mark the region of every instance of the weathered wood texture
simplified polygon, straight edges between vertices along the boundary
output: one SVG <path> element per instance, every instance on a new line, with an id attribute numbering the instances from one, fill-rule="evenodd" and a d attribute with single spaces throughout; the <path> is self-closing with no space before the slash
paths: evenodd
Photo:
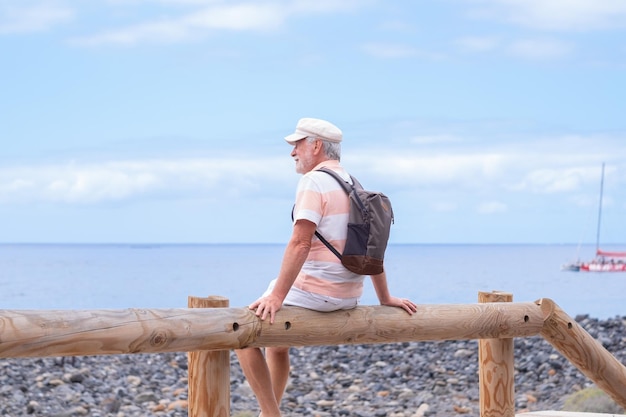
<path id="1" fill-rule="evenodd" d="M 243 328 L 256 326 L 257 320 L 253 313 L 245 309 L 133 309 L 118 310 L 0 310 L 0 357 L 36 357 L 168 352 L 187 352 L 199 350 L 227 350 L 240 344 L 238 337 L 246 334 L 232 330 L 233 323 L 240 323 Z"/>
<path id="2" fill-rule="evenodd" d="M 171 352 L 187 352 L 201 350 L 225 350 L 249 347 L 393 343 L 414 341 L 460 340 L 538 335 L 543 325 L 543 312 L 534 302 L 515 303 L 420 305 L 417 313 L 411 316 L 399 308 L 380 306 L 361 306 L 351 310 L 323 313 L 295 307 L 285 307 L 278 312 L 275 323 L 271 326 L 268 320 L 262 321 L 251 311 L 246 308 L 140 309 L 82 311 L 78 310 L 0 310 L 0 357 L 32 357 Z"/>
<path id="3" fill-rule="evenodd" d="M 479 340 L 479 357 L 480 417 L 514 417 L 515 413 L 514 386 L 514 347 L 512 338 L 501 339 L 492 338 Z M 505 302 L 510 304 L 513 300 L 513 294 L 501 292 L 479 292 L 478 301 L 482 303 Z"/>
<path id="4" fill-rule="evenodd" d="M 196 351 L 188 353 L 188 372 L 189 376 L 188 391 L 188 417 L 230 417 L 230 351 L 226 350 L 219 351 Z M 188 301 L 188 308 L 225 308 L 229 306 L 229 300 L 223 297 L 215 296 L 204 298 L 189 296 Z"/>
<path id="5" fill-rule="evenodd" d="M 575 321 L 564 312 L 551 299 L 541 299 L 536 302 L 542 309 L 546 317 L 544 327 L 541 334 L 550 344 L 562 354 L 586 376 L 594 382 L 601 389 L 613 398 L 621 407 L 626 408 L 626 367 L 621 363 Z"/>

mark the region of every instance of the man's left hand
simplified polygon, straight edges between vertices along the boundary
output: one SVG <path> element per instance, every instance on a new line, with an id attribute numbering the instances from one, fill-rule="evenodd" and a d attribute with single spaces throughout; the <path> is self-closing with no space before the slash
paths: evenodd
<path id="1" fill-rule="evenodd" d="M 391 297 L 388 301 L 381 303 L 383 305 L 402 308 L 411 315 L 417 311 L 417 305 L 410 300 L 396 297 Z"/>

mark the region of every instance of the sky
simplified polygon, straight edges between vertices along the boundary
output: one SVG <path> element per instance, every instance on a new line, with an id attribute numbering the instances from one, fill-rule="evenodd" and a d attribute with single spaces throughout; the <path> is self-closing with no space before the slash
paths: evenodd
<path id="1" fill-rule="evenodd" d="M 298 177 L 285 140 L 301 117 L 323 117 L 343 130 L 342 164 L 368 188 L 384 192 L 392 200 L 395 218 L 390 242 L 437 244 L 490 243 L 595 244 L 602 163 L 606 163 L 601 234 L 602 243 L 626 243 L 626 3 L 622 0 L 447 0 L 432 1 L 304 0 L 0 0 L 0 243 L 286 243 L 291 233 L 290 214 Z"/>

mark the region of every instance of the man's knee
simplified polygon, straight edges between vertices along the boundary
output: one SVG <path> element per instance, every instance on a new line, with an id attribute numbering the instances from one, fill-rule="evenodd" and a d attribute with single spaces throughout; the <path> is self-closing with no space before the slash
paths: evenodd
<path id="1" fill-rule="evenodd" d="M 288 355 L 289 351 L 289 347 L 269 347 L 265 350 L 268 351 L 265 353 L 276 355 Z"/>
<path id="2" fill-rule="evenodd" d="M 258 354 L 259 351 L 260 353 L 260 348 L 246 348 L 244 349 L 235 349 L 235 352 L 238 358 L 242 360 L 249 358 L 251 358 Z"/>

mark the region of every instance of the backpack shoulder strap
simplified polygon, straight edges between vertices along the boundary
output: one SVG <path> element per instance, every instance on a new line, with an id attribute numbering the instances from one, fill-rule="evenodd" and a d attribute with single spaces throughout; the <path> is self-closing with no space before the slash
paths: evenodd
<path id="1" fill-rule="evenodd" d="M 342 178 L 334 171 L 330 169 L 324 167 L 317 170 L 323 172 L 324 172 L 332 176 L 340 185 L 349 196 L 355 187 L 349 183 Z M 342 260 L 342 254 L 329 242 L 316 230 L 315 233 L 316 237 L 340 260 Z M 353 183 L 360 185 L 356 179 L 351 176 Z"/>
<path id="2" fill-rule="evenodd" d="M 329 243 L 316 229 L 315 234 L 322 243 L 334 254 L 341 260 L 342 260 L 342 256 L 336 248 Z M 294 215 L 295 203 L 292 209 L 291 216 L 292 222 L 294 219 Z"/>
<path id="3" fill-rule="evenodd" d="M 316 229 L 315 234 L 322 243 L 340 260 L 342 260 L 342 254 L 329 242 L 328 242 Z"/>
<path id="4" fill-rule="evenodd" d="M 366 217 L 367 210 L 365 206 L 359 197 L 356 190 L 363 190 L 363 188 L 359 181 L 354 177 L 350 175 L 353 184 L 349 183 L 342 178 L 334 171 L 328 168 L 322 167 L 316 171 L 321 171 L 326 173 L 334 177 L 348 195 L 348 196 L 353 195 L 354 199 L 357 203 L 360 210 L 364 213 L 364 217 Z"/>
<path id="5" fill-rule="evenodd" d="M 324 172 L 335 178 L 335 179 L 341 186 L 348 195 L 353 190 L 355 185 L 358 185 L 360 188 L 360 184 L 354 177 L 350 176 L 354 185 L 351 184 L 346 181 L 334 171 L 328 168 L 323 167 L 317 170 L 318 171 Z"/>

